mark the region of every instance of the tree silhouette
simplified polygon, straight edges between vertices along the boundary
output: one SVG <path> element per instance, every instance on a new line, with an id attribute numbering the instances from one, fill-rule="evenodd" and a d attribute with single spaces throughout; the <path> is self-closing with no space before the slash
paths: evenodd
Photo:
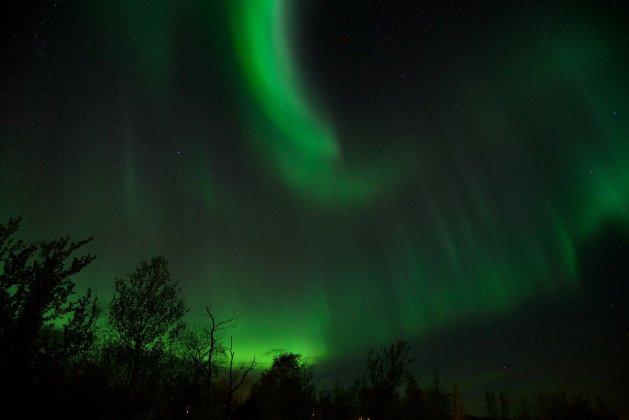
<path id="1" fill-rule="evenodd" d="M 70 242 L 68 237 L 50 241 L 41 241 L 30 244 L 20 240 L 16 241 L 12 237 L 19 228 L 20 219 L 11 219 L 7 225 L 0 224 L 0 264 L 2 268 L 0 275 L 0 344 L 3 349 L 11 348 L 16 349 L 26 357 L 31 352 L 38 333 L 43 325 L 60 319 L 70 312 L 69 298 L 74 292 L 74 283 L 71 278 L 94 260 L 95 256 L 89 254 L 81 257 L 72 257 L 75 252 L 91 240 L 91 238 L 76 242 Z M 71 263 L 66 262 L 72 256 Z"/>
<path id="2" fill-rule="evenodd" d="M 405 388 L 401 406 L 401 419 L 408 420 L 419 418 L 428 418 L 428 408 L 425 393 L 419 385 L 414 375 L 409 373 L 407 376 Z"/>
<path id="3" fill-rule="evenodd" d="M 522 398 L 519 405 L 518 410 L 515 416 L 515 420 L 531 420 L 532 418 L 531 408 L 530 407 L 527 398 Z"/>
<path id="4" fill-rule="evenodd" d="M 183 317 L 188 310 L 177 282 L 171 279 L 166 259 L 158 255 L 147 262 L 141 262 L 136 271 L 130 274 L 126 280 L 118 278 L 115 282 L 115 292 L 110 304 L 107 318 L 118 344 L 127 358 L 125 386 L 127 393 L 131 391 L 144 372 L 146 361 L 151 360 L 155 363 L 160 358 L 167 340 L 175 338 L 184 328 Z"/>
<path id="5" fill-rule="evenodd" d="M 231 413 L 232 402 L 234 394 L 239 390 L 254 367 L 256 363 L 255 356 L 250 364 L 243 362 L 238 366 L 234 366 L 234 361 L 235 353 L 233 349 L 233 337 L 230 337 L 229 357 L 228 380 L 224 407 L 225 405 L 225 419 L 229 420 Z"/>
<path id="6" fill-rule="evenodd" d="M 382 346 L 375 351 L 372 349 L 367 352 L 367 377 L 369 382 L 368 386 L 364 391 L 364 407 L 367 415 L 377 420 L 396 417 L 395 411 L 398 405 L 397 397 L 397 390 L 409 372 L 409 366 L 414 360 L 411 355 L 410 347 L 404 341 L 398 340 L 387 348 Z"/>
<path id="7" fill-rule="evenodd" d="M 566 392 L 545 394 L 540 393 L 534 394 L 535 407 L 534 412 L 531 418 L 542 420 L 588 420 L 592 419 L 599 420 L 617 420 L 619 417 L 617 413 L 612 410 L 602 398 L 597 400 L 594 408 L 590 400 L 579 394 L 569 397 Z"/>
<path id="8" fill-rule="evenodd" d="M 92 290 L 88 289 L 85 295 L 72 304 L 71 314 L 70 318 L 63 328 L 63 352 L 70 371 L 71 383 L 75 384 L 80 370 L 83 366 L 87 359 L 96 339 L 97 327 L 96 323 L 101 311 L 97 306 L 97 298 L 92 296 Z"/>
<path id="9" fill-rule="evenodd" d="M 275 357 L 271 368 L 262 374 L 259 384 L 259 393 L 262 403 L 261 411 L 263 419 L 290 420 L 298 420 L 311 418 L 312 414 L 314 394 L 314 387 L 312 381 L 313 374 L 312 369 L 303 362 L 301 355 L 293 353 L 284 353 Z"/>
<path id="10" fill-rule="evenodd" d="M 37 379 L 40 389 L 45 389 L 44 382 L 45 374 L 55 376 L 59 366 L 61 336 L 53 326 L 55 322 L 59 322 L 75 309 L 70 299 L 75 289 L 73 277 L 94 260 L 95 256 L 89 254 L 78 257 L 73 256 L 76 252 L 91 240 L 91 238 L 72 243 L 67 237 L 49 241 L 38 241 L 30 243 L 13 238 L 20 226 L 20 219 L 12 219 L 6 224 L 0 224 L 0 377 L 12 379 L 11 387 L 2 397 L 6 397 L 9 406 L 18 407 L 22 398 L 26 398 L 27 393 L 35 392 L 31 389 Z M 31 410 L 37 409 L 31 405 L 27 408 Z M 87 337 L 77 337 L 77 346 L 79 340 Z"/>
<path id="11" fill-rule="evenodd" d="M 485 404 L 485 410 L 486 414 L 489 419 L 494 420 L 498 419 L 499 414 L 499 410 L 496 401 L 496 397 L 494 393 L 489 391 L 486 391 L 484 400 Z"/>
<path id="12" fill-rule="evenodd" d="M 500 419 L 502 420 L 506 420 L 510 418 L 510 404 L 505 394 L 501 391 L 498 396 L 499 404 Z"/>
<path id="13" fill-rule="evenodd" d="M 458 386 L 455 382 L 452 387 L 451 395 L 450 398 L 451 402 L 452 420 L 462 420 L 464 417 L 464 408 L 462 395 Z"/>
<path id="14" fill-rule="evenodd" d="M 94 260 L 94 255 L 74 256 L 91 238 L 73 243 L 68 238 L 31 242 L 15 239 L 21 219 L 11 219 L 7 224 L 0 223 L 0 415 L 4 418 L 166 418 L 219 418 L 297 420 L 316 418 L 334 420 L 362 417 L 377 420 L 413 419 L 454 420 L 464 418 L 461 392 L 455 383 L 449 389 L 436 372 L 432 383 L 423 391 L 408 369 L 413 360 L 409 346 L 402 341 L 367 352 L 367 371 L 347 391 L 338 385 L 332 391 L 322 391 L 316 400 L 312 368 L 306 365 L 299 354 L 283 353 L 274 358 L 273 363 L 252 389 L 251 397 L 237 408 L 236 396 L 255 366 L 255 359 L 249 363 L 236 363 L 233 342 L 223 346 L 221 333 L 236 324 L 236 316 L 220 321 L 206 306 L 207 323 L 201 328 L 184 330 L 183 318 L 187 310 L 180 288 L 170 276 L 167 262 L 162 256 L 143 262 L 125 279 L 116 279 L 114 295 L 107 312 L 108 329 L 98 328 L 99 310 L 94 292 L 89 287 L 83 296 L 75 297 L 74 276 Z M 512 410 L 506 394 L 486 392 L 485 399 L 487 417 L 496 420 L 618 420 L 618 414 L 602 399 L 592 401 L 581 395 L 570 396 L 565 393 L 535 394 L 530 403 L 525 399 Z M 407 388 L 400 394 L 399 387 L 405 380 Z"/>
<path id="15" fill-rule="evenodd" d="M 210 307 L 206 307 L 206 311 L 205 316 L 208 318 L 209 322 L 201 327 L 192 328 L 188 328 L 181 338 L 184 350 L 185 357 L 189 359 L 195 370 L 195 382 L 198 383 L 201 379 L 205 384 L 205 408 L 209 416 L 213 416 L 215 409 L 213 403 L 215 398 L 214 383 L 219 363 L 226 355 L 227 350 L 222 342 L 221 332 L 235 326 L 238 318 L 235 313 L 229 318 L 222 320 L 217 320 L 216 315 L 211 311 Z"/>
<path id="16" fill-rule="evenodd" d="M 448 419 L 451 405 L 451 397 L 445 390 L 446 382 L 442 380 L 438 372 L 436 371 L 433 376 L 433 380 L 427 392 L 427 398 L 430 414 L 430 418 L 437 420 Z"/>
<path id="17" fill-rule="evenodd" d="M 237 320 L 236 313 L 230 318 L 221 321 L 217 321 L 214 314 L 211 311 L 209 307 L 206 307 L 206 315 L 210 321 L 209 325 L 204 330 L 204 339 L 201 343 L 201 358 L 196 362 L 204 375 L 207 389 L 206 398 L 206 402 L 208 413 L 212 414 L 213 385 L 214 375 L 217 358 L 225 355 L 225 349 L 220 340 L 219 335 L 221 331 L 235 326 Z"/>
<path id="18" fill-rule="evenodd" d="M 318 398 L 318 412 L 321 419 L 336 420 L 346 420 L 350 418 L 357 418 L 355 406 L 351 389 L 349 390 L 344 389 L 340 384 L 336 383 L 331 389 L 325 390 L 320 390 Z"/>

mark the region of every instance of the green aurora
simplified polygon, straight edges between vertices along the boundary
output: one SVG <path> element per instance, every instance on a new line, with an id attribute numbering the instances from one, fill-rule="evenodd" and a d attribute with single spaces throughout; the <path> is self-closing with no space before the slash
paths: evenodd
<path id="1" fill-rule="evenodd" d="M 438 197 L 429 185 L 421 185 L 419 197 L 427 199 L 428 215 L 434 224 L 427 236 L 434 239 L 434 250 L 424 251 L 426 231 L 412 235 L 394 231 L 386 241 L 388 250 L 382 250 L 394 263 L 373 265 L 365 261 L 347 261 L 340 270 L 310 277 L 306 283 L 327 286 L 332 282 L 333 290 L 306 293 L 296 312 L 292 304 L 269 320 L 269 331 L 253 324 L 243 336 L 264 336 L 253 348 L 263 347 L 267 338 L 309 355 L 324 358 L 331 349 L 321 344 L 333 341 L 347 352 L 356 342 L 376 343 L 392 339 L 398 334 L 412 336 L 453 323 L 464 317 L 489 315 L 513 309 L 521 300 L 541 292 L 550 293 L 578 287 L 576 247 L 607 220 L 620 220 L 625 225 L 629 219 L 629 175 L 627 119 L 618 118 L 618 110 L 626 109 L 627 92 L 616 92 L 623 79 L 620 46 L 596 28 L 575 28 L 569 24 L 553 33 L 543 33 L 540 38 L 553 40 L 546 53 L 514 58 L 530 72 L 525 78 L 501 81 L 534 94 L 546 84 L 556 85 L 558 91 L 567 89 L 579 109 L 560 110 L 551 119 L 553 133 L 560 127 L 566 143 L 576 136 L 587 136 L 573 152 L 569 185 L 546 178 L 525 180 L 515 188 L 523 197 L 494 210 L 484 203 L 494 201 L 466 169 L 459 180 L 466 184 L 467 200 L 461 200 L 462 193 L 455 190 Z M 253 2 L 236 2 L 231 16 L 236 49 L 248 93 L 253 97 L 263 124 L 253 124 L 250 137 L 265 160 L 269 171 L 277 170 L 285 185 L 308 199 L 308 205 L 332 212 L 352 202 L 364 207 L 355 211 L 368 213 L 383 191 L 398 188 L 404 165 L 400 163 L 386 174 L 369 167 L 362 176 L 339 171 L 339 143 L 330 124 L 316 113 L 302 86 L 290 44 L 290 8 L 283 0 L 262 0 Z M 472 120 L 479 123 L 492 116 L 489 126 L 478 128 L 499 151 L 499 141 L 513 141 L 507 133 L 496 132 L 495 120 L 518 126 L 514 118 L 497 109 L 479 109 Z M 396 308 L 384 316 L 385 322 L 371 324 L 368 331 L 352 329 L 374 313 L 384 295 L 396 303 Z M 568 129 L 579 113 L 588 115 L 589 131 Z M 370 280 L 375 276 L 392 280 L 392 287 L 382 290 Z M 286 336 L 272 334 L 284 319 L 292 319 Z M 474 202 L 472 209 L 461 211 L 462 201 Z M 272 301 L 264 313 L 272 314 L 278 302 Z M 478 108 L 471 92 L 468 109 Z M 422 157 L 417 155 L 416 167 L 421 174 Z M 527 197 L 527 189 L 532 189 L 537 197 Z M 529 230 L 536 220 L 540 230 Z M 495 176 L 508 168 L 497 167 Z M 443 280 L 434 282 L 435 273 Z M 550 186 L 561 190 L 545 191 Z M 506 238 L 503 229 L 512 234 Z"/>
<path id="2" fill-rule="evenodd" d="M 93 46 L 75 45 L 72 36 L 53 32 L 53 45 L 74 45 L 92 68 L 102 68 L 105 75 L 79 84 L 59 60 L 74 69 L 73 53 L 43 52 L 46 72 L 31 72 L 29 83 L 5 84 L 0 145 L 0 216 L 23 214 L 26 236 L 96 236 L 92 249 L 99 258 L 80 278 L 81 285 L 95 284 L 103 303 L 108 301 L 115 276 L 122 276 L 153 254 L 165 254 L 191 305 L 190 320 L 201 322 L 204 305 L 211 305 L 220 316 L 238 312 L 241 320 L 233 333 L 238 356 L 267 362 L 280 350 L 290 350 L 320 361 L 343 355 L 362 355 L 366 348 L 400 338 L 410 339 L 472 319 L 483 320 L 516 312 L 522 303 L 543 296 L 580 293 L 579 249 L 609 223 L 629 230 L 629 92 L 626 81 L 626 28 L 607 24 L 610 17 L 592 6 L 548 11 L 549 20 L 503 16 L 484 34 L 496 49 L 470 48 L 457 60 L 467 72 L 446 71 L 440 83 L 413 77 L 410 87 L 432 83 L 433 110 L 400 108 L 386 127 L 373 115 L 335 113 L 343 106 L 327 102 L 336 86 L 325 86 L 300 43 L 307 27 L 299 25 L 300 12 L 284 0 L 240 0 L 225 2 L 186 2 L 154 1 L 149 11 L 137 0 L 70 6 L 81 20 L 63 23 L 83 32 Z M 72 87 L 47 89 L 53 110 L 37 96 L 49 78 Z M 431 62 L 420 70 L 430 75 Z"/>
<path id="3" fill-rule="evenodd" d="M 292 50 L 291 9 L 288 2 L 270 0 L 266 1 L 235 1 L 230 3 L 233 41 L 247 95 L 251 96 L 257 105 L 253 112 L 260 115 L 260 123 L 251 122 L 251 141 L 271 172 L 275 172 L 298 196 L 321 205 L 338 206 L 367 204 L 385 191 L 394 179 L 400 178 L 400 162 L 386 164 L 381 162 L 378 166 L 371 165 L 363 169 L 348 168 L 333 126 L 324 115 L 308 97 Z"/>

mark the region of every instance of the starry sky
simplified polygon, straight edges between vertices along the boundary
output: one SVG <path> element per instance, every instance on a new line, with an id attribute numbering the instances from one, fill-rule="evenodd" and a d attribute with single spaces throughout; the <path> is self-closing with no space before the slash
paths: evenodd
<path id="1" fill-rule="evenodd" d="M 629 285 L 629 83 L 629 33 L 618 6 L 610 2 L 517 2 L 270 0 L 96 0 L 88 1 L 10 1 L 3 6 L 0 81 L 0 219 L 23 215 L 22 235 L 28 238 L 96 237 L 89 247 L 99 258 L 77 278 L 79 290 L 94 286 L 104 306 L 111 296 L 115 277 L 129 274 L 139 262 L 157 254 L 166 256 L 190 306 L 189 321 L 199 322 L 207 304 L 220 316 L 240 315 L 233 342 L 243 360 L 254 355 L 265 364 L 279 351 L 295 351 L 319 365 L 320 377 L 343 380 L 361 373 L 366 349 L 401 338 L 413 345 L 416 372 L 422 378 L 437 369 L 447 378 L 457 381 L 472 403 L 486 388 L 518 395 L 535 388 L 607 393 L 616 402 L 629 392 Z"/>

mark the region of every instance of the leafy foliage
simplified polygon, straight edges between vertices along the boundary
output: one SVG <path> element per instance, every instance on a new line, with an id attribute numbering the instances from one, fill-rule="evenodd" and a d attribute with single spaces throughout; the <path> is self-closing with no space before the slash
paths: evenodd
<path id="1" fill-rule="evenodd" d="M 89 254 L 79 257 L 73 257 L 74 253 L 91 241 L 91 238 L 71 243 L 68 237 L 50 241 L 40 241 L 29 244 L 21 240 L 15 240 L 13 236 L 19 228 L 20 219 L 12 219 L 6 224 L 0 224 L 0 302 L 0 345 L 3 349 L 20 347 L 20 353 L 33 351 L 37 335 L 43 325 L 62 318 L 72 311 L 68 298 L 74 293 L 74 283 L 71 278 L 92 262 L 96 257 Z"/>
<path id="2" fill-rule="evenodd" d="M 293 353 L 284 353 L 275 357 L 271 368 L 262 374 L 260 379 L 259 394 L 262 401 L 262 412 L 264 418 L 272 418 L 280 420 L 295 420 L 311 418 L 314 401 L 313 371 L 303 360 L 301 355 Z"/>
<path id="3" fill-rule="evenodd" d="M 178 336 L 185 326 L 183 319 L 187 309 L 181 290 L 170 275 L 166 258 L 158 256 L 147 262 L 141 262 L 135 271 L 125 280 L 118 278 L 115 282 L 115 293 L 110 304 L 107 318 L 115 339 L 111 347 L 124 367 L 123 374 L 125 393 L 130 403 L 133 394 L 134 403 L 138 404 L 141 398 L 133 393 L 136 384 L 150 371 L 149 367 L 157 366 L 162 357 L 166 343 Z"/>
<path id="4" fill-rule="evenodd" d="M 12 378 L 11 387 L 1 394 L 7 399 L 3 406 L 9 413 L 18 409 L 27 395 L 37 395 L 52 408 L 57 402 L 43 384 L 54 386 L 54 381 L 63 381 L 67 359 L 63 350 L 76 355 L 92 345 L 86 334 L 98 315 L 95 313 L 87 319 L 80 314 L 90 297 L 73 302 L 71 298 L 75 291 L 74 276 L 93 261 L 95 257 L 89 254 L 78 257 L 73 255 L 91 239 L 72 242 L 67 237 L 49 241 L 28 242 L 14 238 L 20 226 L 20 219 L 12 219 L 6 224 L 0 223 L 0 377 Z M 70 316 L 66 337 L 53 325 L 63 321 Z"/>
<path id="5" fill-rule="evenodd" d="M 96 339 L 97 327 L 96 323 L 101 312 L 97 306 L 97 298 L 92 296 L 92 290 L 88 289 L 85 295 L 80 298 L 71 305 L 71 316 L 67 323 L 63 326 L 63 351 L 65 356 L 72 368 L 72 374 L 73 380 L 76 378 L 77 370 L 81 368 L 88 356 L 88 352 L 92 349 Z"/>
<path id="6" fill-rule="evenodd" d="M 141 262 L 136 271 L 130 274 L 127 280 L 118 278 L 115 282 L 115 293 L 109 308 L 108 321 L 120 340 L 126 347 L 143 351 L 147 351 L 153 347 L 162 345 L 165 339 L 177 336 L 184 327 L 183 317 L 187 311 L 186 305 L 180 289 L 175 281 L 171 279 L 166 259 L 159 256 L 153 258 L 148 262 Z"/>

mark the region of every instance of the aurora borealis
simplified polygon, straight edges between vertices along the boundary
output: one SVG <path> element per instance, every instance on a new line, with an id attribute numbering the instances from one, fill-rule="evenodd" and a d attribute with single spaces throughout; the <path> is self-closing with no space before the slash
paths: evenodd
<path id="1" fill-rule="evenodd" d="M 464 5 L 452 2 L 234 0 L 184 1 L 101 0 L 90 2 L 13 2 L 3 17 L 2 107 L 0 124 L 0 218 L 23 215 L 23 233 L 34 237 L 95 237 L 90 249 L 99 257 L 80 277 L 79 287 L 95 286 L 103 305 L 111 296 L 114 280 L 154 254 L 165 255 L 189 302 L 191 322 L 200 320 L 207 304 L 221 314 L 241 314 L 233 339 L 240 356 L 268 360 L 280 349 L 298 352 L 324 365 L 343 358 L 363 361 L 365 349 L 403 337 L 421 356 L 420 374 L 439 368 L 447 375 L 466 377 L 471 389 L 536 381 L 559 387 L 568 383 L 620 393 L 627 378 L 628 325 L 627 248 L 629 233 L 629 33 L 616 6 L 587 2 L 474 2 Z"/>

